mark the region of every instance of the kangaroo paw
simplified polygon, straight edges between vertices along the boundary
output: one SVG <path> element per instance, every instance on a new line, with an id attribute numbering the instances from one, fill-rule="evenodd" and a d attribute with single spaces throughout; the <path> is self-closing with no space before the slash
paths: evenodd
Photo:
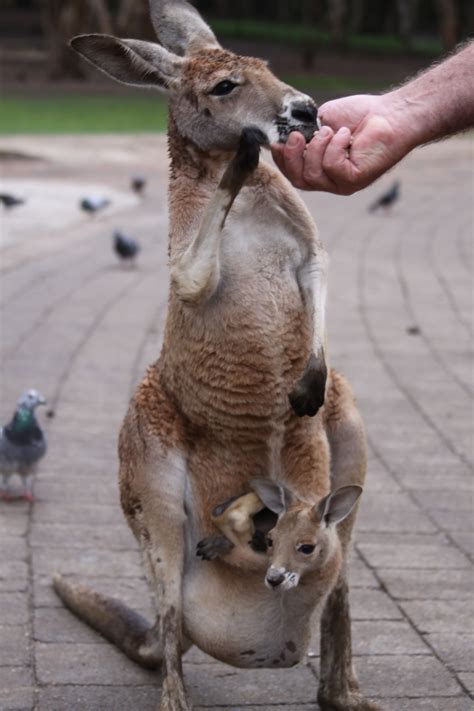
<path id="1" fill-rule="evenodd" d="M 203 560 L 214 560 L 227 553 L 234 547 L 234 544 L 224 536 L 215 536 L 211 537 L 205 538 L 198 542 L 195 554 Z"/>
<path id="2" fill-rule="evenodd" d="M 318 363 L 315 355 L 311 354 L 309 361 L 301 378 L 289 395 L 290 404 L 295 413 L 298 417 L 307 416 L 314 417 L 324 403 L 327 374 L 327 369 L 324 361 Z"/>
<path id="3" fill-rule="evenodd" d="M 234 198 L 237 195 L 244 183 L 247 177 L 257 168 L 259 161 L 260 147 L 269 142 L 264 133 L 257 127 L 250 126 L 243 129 L 241 135 L 237 152 L 230 164 L 223 177 L 221 183 L 221 188 L 229 191 Z"/>

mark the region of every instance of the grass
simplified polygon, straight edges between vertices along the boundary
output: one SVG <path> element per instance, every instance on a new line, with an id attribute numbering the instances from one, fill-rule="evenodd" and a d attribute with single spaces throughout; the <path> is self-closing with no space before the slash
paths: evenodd
<path id="1" fill-rule="evenodd" d="M 314 27 L 295 24 L 238 20 L 230 20 L 214 19 L 211 24 L 217 35 L 257 41 L 262 40 L 291 45 L 314 45 L 316 49 L 331 47 L 330 36 L 328 32 Z M 407 48 L 399 37 L 390 35 L 372 35 L 354 34 L 347 38 L 346 49 L 361 52 L 377 55 L 412 55 L 435 56 L 441 54 L 443 50 L 441 42 L 434 38 L 414 38 L 411 47 Z"/>
<path id="2" fill-rule="evenodd" d="M 46 134 L 146 132 L 158 132 L 166 130 L 167 120 L 167 106 L 165 98 L 157 96 L 131 97 L 62 96 L 40 98 L 2 97 L 2 110 L 0 114 L 0 134 L 16 134 L 33 133 Z"/>
<path id="3" fill-rule="evenodd" d="M 0 115 L 0 135 L 27 134 L 35 133 L 40 134 L 109 133 L 164 132 L 167 126 L 167 103 L 165 97 L 151 94 L 142 96 L 131 94 L 127 96 L 82 96 L 66 94 L 62 96 L 40 97 L 3 97 Z M 318 99 L 324 98 L 325 91 L 329 94 L 359 93 L 365 91 L 376 91 L 387 86 L 382 82 L 371 84 L 360 79 L 329 75 L 328 76 L 304 75 L 282 75 L 282 80 L 298 89 L 310 93 L 319 93 Z"/>

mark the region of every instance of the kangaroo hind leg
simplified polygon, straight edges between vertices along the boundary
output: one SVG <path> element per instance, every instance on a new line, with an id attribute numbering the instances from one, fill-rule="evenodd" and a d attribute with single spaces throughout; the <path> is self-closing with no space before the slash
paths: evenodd
<path id="1" fill-rule="evenodd" d="M 381 711 L 381 707 L 363 696 L 360 691 L 352 659 L 352 642 L 347 563 L 352 531 L 357 515 L 357 505 L 348 517 L 337 528 L 344 556 L 344 563 L 337 583 L 326 601 L 321 620 L 321 659 L 318 701 L 322 711 Z M 331 490 L 353 484 L 363 486 L 365 479 L 367 459 L 365 430 L 349 384 L 341 374 L 331 371 L 324 414 L 324 420 L 330 448 L 331 462 Z"/>

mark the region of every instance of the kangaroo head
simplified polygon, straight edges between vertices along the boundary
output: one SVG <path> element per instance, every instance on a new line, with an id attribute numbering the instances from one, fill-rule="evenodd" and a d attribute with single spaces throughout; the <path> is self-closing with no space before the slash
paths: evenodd
<path id="1" fill-rule="evenodd" d="M 309 142 L 317 127 L 317 109 L 312 99 L 278 80 L 261 60 L 237 55 L 222 48 L 211 30 L 192 6 L 184 0 L 150 0 L 151 18 L 160 44 L 97 34 L 79 36 L 72 39 L 71 46 L 89 61 L 111 77 L 123 83 L 164 90 L 169 93 L 171 114 L 179 134 L 190 140 L 201 150 L 229 151 L 236 148 L 242 129 L 250 125 L 258 127 L 267 137 L 268 142 L 285 142 L 290 132 L 296 130 L 301 131 Z"/>
<path id="2" fill-rule="evenodd" d="M 253 480 L 252 487 L 266 507 L 278 515 L 277 523 L 267 536 L 268 553 L 271 563 L 267 571 L 265 581 L 267 586 L 287 590 L 297 586 L 300 581 L 306 574 L 318 570 L 324 575 L 324 568 L 338 551 L 340 546 L 336 525 L 345 519 L 352 510 L 363 490 L 360 486 L 352 485 L 339 488 L 322 499 L 317 504 L 304 502 L 298 499 L 287 489 L 269 480 Z"/>

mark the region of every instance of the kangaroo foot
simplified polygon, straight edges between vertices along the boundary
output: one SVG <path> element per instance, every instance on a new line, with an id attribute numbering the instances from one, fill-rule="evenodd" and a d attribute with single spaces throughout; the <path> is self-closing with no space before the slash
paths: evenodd
<path id="1" fill-rule="evenodd" d="M 382 706 L 364 697 L 359 692 L 350 692 L 346 695 L 344 695 L 339 698 L 334 698 L 330 699 L 318 693 L 318 703 L 321 711 L 384 711 Z"/>
<path id="2" fill-rule="evenodd" d="M 314 353 L 312 353 L 302 376 L 294 388 L 289 395 L 290 404 L 295 413 L 298 417 L 309 416 L 315 416 L 320 408 L 324 404 L 327 373 L 327 369 L 324 360 L 318 362 Z"/>
<path id="3" fill-rule="evenodd" d="M 227 553 L 235 546 L 230 540 L 223 536 L 215 536 L 211 537 L 205 538 L 198 542 L 195 554 L 203 560 L 214 560 Z"/>
<path id="4" fill-rule="evenodd" d="M 169 677 L 166 677 L 163 684 L 159 711 L 192 711 L 192 707 L 188 702 L 186 698 L 186 693 L 181 679 L 177 678 L 175 682 L 169 680 Z"/>

